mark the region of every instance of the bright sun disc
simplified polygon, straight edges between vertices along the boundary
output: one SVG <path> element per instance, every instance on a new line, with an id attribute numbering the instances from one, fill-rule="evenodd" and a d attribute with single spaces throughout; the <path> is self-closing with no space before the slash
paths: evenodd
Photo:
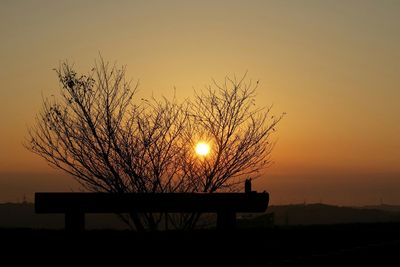
<path id="1" fill-rule="evenodd" d="M 210 149 L 210 147 L 207 143 L 201 142 L 196 145 L 195 150 L 196 154 L 197 154 L 201 156 L 205 156 L 209 153 Z"/>

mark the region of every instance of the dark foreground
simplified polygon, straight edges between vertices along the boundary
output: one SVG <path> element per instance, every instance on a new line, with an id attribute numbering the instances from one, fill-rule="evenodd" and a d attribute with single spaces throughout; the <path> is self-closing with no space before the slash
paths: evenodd
<path id="1" fill-rule="evenodd" d="M 215 230 L 201 230 L 190 232 L 135 233 L 126 231 L 88 231 L 78 235 L 72 235 L 63 231 L 51 230 L 9 229 L 0 229 L 1 259 L 3 263 L 11 260 L 13 264 L 6 266 L 16 266 L 22 264 L 35 264 L 59 266 L 66 264 L 77 266 L 87 263 L 91 266 L 109 264 L 113 266 L 295 266 L 326 266 L 353 265 L 360 266 L 366 264 L 370 266 L 400 266 L 400 223 L 383 223 L 381 224 L 357 224 L 318 226 L 278 227 L 259 229 L 240 229 L 235 231 L 219 232 Z"/>

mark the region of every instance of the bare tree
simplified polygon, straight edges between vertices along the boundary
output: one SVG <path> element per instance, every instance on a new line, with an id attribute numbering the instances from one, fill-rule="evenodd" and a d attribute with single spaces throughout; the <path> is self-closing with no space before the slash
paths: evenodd
<path id="1" fill-rule="evenodd" d="M 37 116 L 35 125 L 29 129 L 26 147 L 46 160 L 53 166 L 69 173 L 88 191 L 118 193 L 135 192 L 148 193 L 237 191 L 239 183 L 248 175 L 256 176 L 259 171 L 268 165 L 273 145 L 270 140 L 270 135 L 275 131 L 275 127 L 282 117 L 274 117 L 270 115 L 271 108 L 255 108 L 255 92 L 258 82 L 254 85 L 245 82 L 245 77 L 239 80 L 227 78 L 222 85 L 215 82 L 205 90 L 196 94 L 194 100 L 187 100 L 182 103 L 165 98 L 144 100 L 137 101 L 134 97 L 139 83 L 133 84 L 125 79 L 125 67 L 119 68 L 106 62 L 101 57 L 88 75 L 78 75 L 69 63 L 63 63 L 56 71 L 60 84 L 60 98 L 47 98 L 43 100 L 43 108 Z M 138 214 L 121 215 L 122 219 L 137 230 L 150 229 L 156 230 L 162 221 L 176 227 L 193 228 L 199 218 L 199 214 L 159 214 L 148 213 Z M 210 153 L 200 156 L 195 153 L 194 148 L 201 139 L 210 146 Z"/>

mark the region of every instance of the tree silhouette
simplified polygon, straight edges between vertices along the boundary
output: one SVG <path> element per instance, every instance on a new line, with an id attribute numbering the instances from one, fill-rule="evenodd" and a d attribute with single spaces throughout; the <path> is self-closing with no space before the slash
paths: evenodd
<path id="1" fill-rule="evenodd" d="M 28 138 L 25 145 L 28 149 L 42 157 L 52 165 L 70 174 L 88 191 L 116 193 L 138 192 L 145 193 L 237 191 L 247 175 L 256 176 L 262 168 L 268 166 L 273 145 L 270 137 L 282 116 L 276 117 L 270 115 L 271 108 L 256 108 L 255 103 L 255 91 L 258 85 L 245 81 L 245 77 L 238 79 L 226 78 L 222 85 L 215 82 L 204 90 L 196 93 L 193 100 L 188 99 L 180 103 L 174 98 L 134 99 L 139 83 L 133 84 L 125 78 L 125 68 L 107 63 L 101 58 L 87 75 L 78 75 L 69 62 L 62 63 L 56 71 L 60 85 L 60 98 L 53 97 L 44 99 L 42 109 L 36 117 L 36 122 L 28 131 Z M 150 229 L 158 229 L 162 220 L 168 227 L 187 228 L 194 228 L 201 214 L 155 214 L 151 213 L 120 215 L 124 221 L 137 230 Z M 200 140 L 209 144 L 211 153 L 202 156 L 196 155 L 194 148 Z"/>

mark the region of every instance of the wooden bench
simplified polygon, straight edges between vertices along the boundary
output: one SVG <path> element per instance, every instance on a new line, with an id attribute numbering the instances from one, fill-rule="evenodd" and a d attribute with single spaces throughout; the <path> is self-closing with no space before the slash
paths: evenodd
<path id="1" fill-rule="evenodd" d="M 222 229 L 229 229 L 235 227 L 236 219 L 236 213 L 241 212 L 264 212 L 267 208 L 269 200 L 269 194 L 265 192 L 263 193 L 250 192 L 246 193 L 129 193 L 121 194 L 99 193 L 35 193 L 35 209 L 36 213 L 65 213 L 65 226 L 66 230 L 79 231 L 85 229 L 85 213 L 143 213 L 147 212 L 162 213 L 191 213 L 195 212 L 204 213 L 217 213 L 217 228 Z"/>

